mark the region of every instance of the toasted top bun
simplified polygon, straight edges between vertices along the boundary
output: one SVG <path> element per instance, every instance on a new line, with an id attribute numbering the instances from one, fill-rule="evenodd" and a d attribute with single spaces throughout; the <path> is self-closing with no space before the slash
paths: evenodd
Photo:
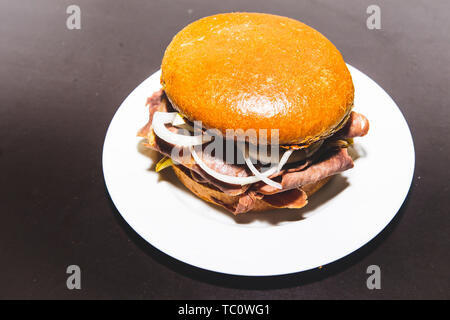
<path id="1" fill-rule="evenodd" d="M 188 25 L 175 36 L 167 48 L 162 63 L 161 83 L 173 106 L 189 119 L 201 121 L 204 128 L 216 128 L 224 135 L 227 129 L 255 129 L 259 134 L 259 129 L 266 129 L 270 140 L 272 129 L 279 129 L 278 137 L 280 145 L 299 144 L 308 144 L 329 136 L 343 125 L 353 105 L 354 89 L 351 76 L 341 54 L 332 43 L 317 31 L 298 21 L 286 17 L 257 13 L 226 13 L 203 18 Z"/>

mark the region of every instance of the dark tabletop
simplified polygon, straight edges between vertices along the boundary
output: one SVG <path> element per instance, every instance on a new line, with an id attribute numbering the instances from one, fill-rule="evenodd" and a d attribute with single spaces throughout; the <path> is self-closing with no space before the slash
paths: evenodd
<path id="1" fill-rule="evenodd" d="M 289 0 L 266 1 L 154 0 L 150 1 L 66 0 L 0 0 L 0 226 L 0 298 L 138 298 L 225 299 L 408 298 L 450 298 L 449 151 L 450 119 L 448 92 L 450 88 L 450 1 L 383 1 L 374 0 L 324 1 Z M 378 237 L 353 254 L 321 269 L 281 277 L 253 278 L 228 276 L 194 268 L 170 258 L 143 241 L 122 219 L 112 203 L 104 185 L 101 162 L 102 146 L 108 125 L 119 105 L 131 91 L 158 68 L 165 48 L 175 33 L 190 22 L 204 16 L 228 11 L 256 11 L 285 15 L 305 22 L 326 35 L 342 52 L 346 61 L 370 76 L 390 94 L 400 107 L 412 131 L 416 153 L 416 167 L 411 190 L 397 217 Z M 73 264 L 79 265 L 82 272 L 82 290 L 68 290 L 66 286 L 66 267 Z M 368 30 L 366 9 L 371 4 L 378 4 L 381 10 L 381 30 Z M 81 30 L 68 30 L 66 7 L 76 3 L 81 9 Z M 373 263 L 381 268 L 381 290 L 368 290 L 366 268 Z M 373 196 L 383 202 L 383 190 Z M 397 143 L 393 131 L 392 140 L 385 143 Z"/>

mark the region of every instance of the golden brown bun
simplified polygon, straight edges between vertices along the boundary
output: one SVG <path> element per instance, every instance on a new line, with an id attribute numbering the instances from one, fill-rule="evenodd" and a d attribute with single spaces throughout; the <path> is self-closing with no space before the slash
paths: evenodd
<path id="1" fill-rule="evenodd" d="M 175 107 L 191 120 L 201 120 L 205 128 L 217 128 L 224 134 L 227 129 L 268 129 L 270 138 L 270 129 L 279 129 L 279 144 L 306 144 L 328 136 L 338 129 L 349 113 L 353 104 L 354 90 L 351 76 L 341 54 L 332 43 L 317 31 L 298 21 L 286 17 L 257 13 L 226 13 L 203 18 L 188 25 L 175 36 L 167 48 L 162 63 L 162 71 L 161 82 L 167 95 Z"/>
<path id="2" fill-rule="evenodd" d="M 199 183 L 195 181 L 187 175 L 180 169 L 174 165 L 172 167 L 176 175 L 181 182 L 192 192 L 198 197 L 205 201 L 218 205 L 218 203 L 212 199 L 215 198 L 224 204 L 231 207 L 237 204 L 239 200 L 239 196 L 232 196 L 211 188 L 205 185 Z M 328 177 L 321 180 L 316 183 L 307 185 L 302 187 L 302 188 L 306 193 L 308 197 L 315 193 L 317 191 L 329 181 L 331 177 Z M 257 199 L 253 211 L 263 211 L 273 209 L 277 208 L 270 205 L 270 204 L 262 200 Z"/>

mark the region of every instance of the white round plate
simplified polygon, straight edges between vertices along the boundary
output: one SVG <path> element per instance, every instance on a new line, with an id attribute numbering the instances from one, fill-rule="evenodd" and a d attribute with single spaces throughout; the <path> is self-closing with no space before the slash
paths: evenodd
<path id="1" fill-rule="evenodd" d="M 159 89 L 160 72 L 156 72 L 137 87 L 126 99 L 117 111 L 106 134 L 103 152 L 103 170 L 107 188 L 116 207 L 128 224 L 149 243 L 163 252 L 181 261 L 200 268 L 228 274 L 254 276 L 279 275 L 303 271 L 325 265 L 346 256 L 364 245 L 381 232 L 394 217 L 406 197 L 412 181 L 415 158 L 412 138 L 407 124 L 399 109 L 386 92 L 367 76 L 349 65 L 355 87 L 355 110 L 365 115 L 370 120 L 370 129 L 367 136 L 355 139 L 354 153 L 358 154 L 354 168 L 334 177 L 324 188 L 311 197 L 308 205 L 300 210 L 286 209 L 262 213 L 248 213 L 235 217 L 223 210 L 198 199 L 179 183 L 169 168 L 158 174 L 154 171 L 155 162 L 160 158 L 156 153 L 141 147 L 142 139 L 136 137 L 137 130 L 146 124 L 149 110 L 145 106 L 146 98 Z"/>

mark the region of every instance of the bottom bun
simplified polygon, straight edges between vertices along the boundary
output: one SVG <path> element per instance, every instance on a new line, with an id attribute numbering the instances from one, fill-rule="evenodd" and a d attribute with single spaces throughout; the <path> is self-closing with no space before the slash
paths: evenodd
<path id="1" fill-rule="evenodd" d="M 172 167 L 177 177 L 190 191 L 203 200 L 216 205 L 224 207 L 233 207 L 239 202 L 239 196 L 234 196 L 226 194 L 218 190 L 197 182 L 190 177 L 182 170 L 175 165 L 172 166 Z M 305 191 L 308 197 L 315 193 L 329 181 L 332 177 L 327 177 L 315 183 L 306 185 L 301 188 Z M 279 209 L 262 200 L 257 199 L 254 208 L 250 211 L 263 211 L 273 209 Z"/>

